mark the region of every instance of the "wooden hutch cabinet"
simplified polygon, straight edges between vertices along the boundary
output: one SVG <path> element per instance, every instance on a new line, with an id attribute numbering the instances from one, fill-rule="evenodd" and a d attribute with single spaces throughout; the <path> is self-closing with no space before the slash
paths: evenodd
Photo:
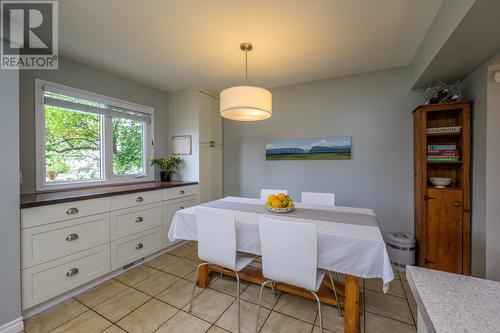
<path id="1" fill-rule="evenodd" d="M 471 195 L 470 164 L 471 148 L 470 119 L 472 101 L 459 102 L 418 106 L 414 111 L 414 170 L 415 234 L 418 250 L 418 265 L 422 267 L 466 275 L 470 274 Z M 430 177 L 446 177 L 451 178 L 451 184 L 445 187 L 438 188 L 430 182 Z M 459 127 L 446 129 L 443 127 Z"/>

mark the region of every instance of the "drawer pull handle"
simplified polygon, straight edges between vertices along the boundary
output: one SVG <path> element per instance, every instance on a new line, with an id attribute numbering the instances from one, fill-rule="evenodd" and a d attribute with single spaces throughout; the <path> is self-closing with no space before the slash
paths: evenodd
<path id="1" fill-rule="evenodd" d="M 144 201 L 143 197 L 140 196 L 136 198 L 136 201 L 137 203 L 142 202 Z"/>
<path id="2" fill-rule="evenodd" d="M 462 207 L 462 205 L 459 201 L 455 201 L 454 203 L 453 201 L 453 206 L 459 208 L 457 207 Z"/>
<path id="3" fill-rule="evenodd" d="M 137 223 L 143 222 L 143 217 L 140 216 L 136 218 L 135 221 Z"/>
<path id="4" fill-rule="evenodd" d="M 180 190 L 179 193 L 181 195 L 185 194 L 185 191 L 184 190 Z"/>
<path id="5" fill-rule="evenodd" d="M 73 268 L 69 270 L 66 274 L 67 277 L 71 277 L 79 273 L 79 272 L 78 268 Z"/>
<path id="6" fill-rule="evenodd" d="M 73 233 L 69 234 L 66 238 L 66 241 L 70 241 L 77 240 L 79 237 L 79 235 L 75 233 Z"/>
<path id="7" fill-rule="evenodd" d="M 135 247 L 135 249 L 137 249 L 138 250 L 143 248 L 143 244 L 142 243 L 138 243 Z"/>
<path id="8" fill-rule="evenodd" d="M 73 215 L 79 213 L 79 210 L 77 208 L 73 207 L 71 208 L 69 208 L 66 212 L 67 215 Z"/>

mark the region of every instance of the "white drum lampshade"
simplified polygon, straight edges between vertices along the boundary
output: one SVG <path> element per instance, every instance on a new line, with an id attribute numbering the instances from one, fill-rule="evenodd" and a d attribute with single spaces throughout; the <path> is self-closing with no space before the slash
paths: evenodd
<path id="1" fill-rule="evenodd" d="M 270 118 L 272 114 L 272 96 L 271 92 L 263 88 L 252 86 L 235 86 L 223 90 L 220 94 L 220 115 L 227 119 L 239 121 L 253 121 L 264 120 Z"/>

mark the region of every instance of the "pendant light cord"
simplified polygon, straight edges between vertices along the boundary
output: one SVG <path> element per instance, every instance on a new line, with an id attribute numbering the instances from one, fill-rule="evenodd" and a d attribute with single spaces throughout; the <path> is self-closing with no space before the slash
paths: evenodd
<path id="1" fill-rule="evenodd" d="M 248 56 L 248 50 L 245 50 L 245 86 L 248 86 L 248 59 L 247 54 Z"/>

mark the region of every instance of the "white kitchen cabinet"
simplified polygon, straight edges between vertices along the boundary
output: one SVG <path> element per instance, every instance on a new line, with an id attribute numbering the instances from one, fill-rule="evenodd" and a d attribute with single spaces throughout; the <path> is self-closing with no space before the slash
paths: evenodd
<path id="1" fill-rule="evenodd" d="M 204 202 L 221 198 L 223 194 L 222 161 L 223 141 L 222 120 L 219 111 L 219 101 L 216 95 L 201 89 L 189 89 L 169 95 L 170 127 L 171 136 L 192 135 L 192 155 L 180 155 L 183 161 L 180 169 L 174 178 L 178 180 L 193 181 L 199 181 L 199 201 Z"/>
<path id="2" fill-rule="evenodd" d="M 190 185 L 137 192 L 91 199 L 86 199 L 57 204 L 51 204 L 21 209 L 21 265 L 22 287 L 22 309 L 27 310 L 71 290 L 166 248 L 174 243 L 168 240 L 167 234 L 172 218 L 177 210 L 193 206 L 198 203 L 198 185 Z"/>
<path id="3" fill-rule="evenodd" d="M 110 272 L 110 248 L 109 243 L 95 247 L 55 260 L 49 261 L 45 263 L 25 269 L 21 272 L 22 286 L 22 308 L 26 309 L 79 286 L 93 280 Z"/>
<path id="4" fill-rule="evenodd" d="M 35 265 L 43 263 L 90 248 L 110 242 L 109 213 L 104 213 L 50 224 L 45 224 L 35 227 L 21 230 L 21 268 L 25 269 Z"/>

